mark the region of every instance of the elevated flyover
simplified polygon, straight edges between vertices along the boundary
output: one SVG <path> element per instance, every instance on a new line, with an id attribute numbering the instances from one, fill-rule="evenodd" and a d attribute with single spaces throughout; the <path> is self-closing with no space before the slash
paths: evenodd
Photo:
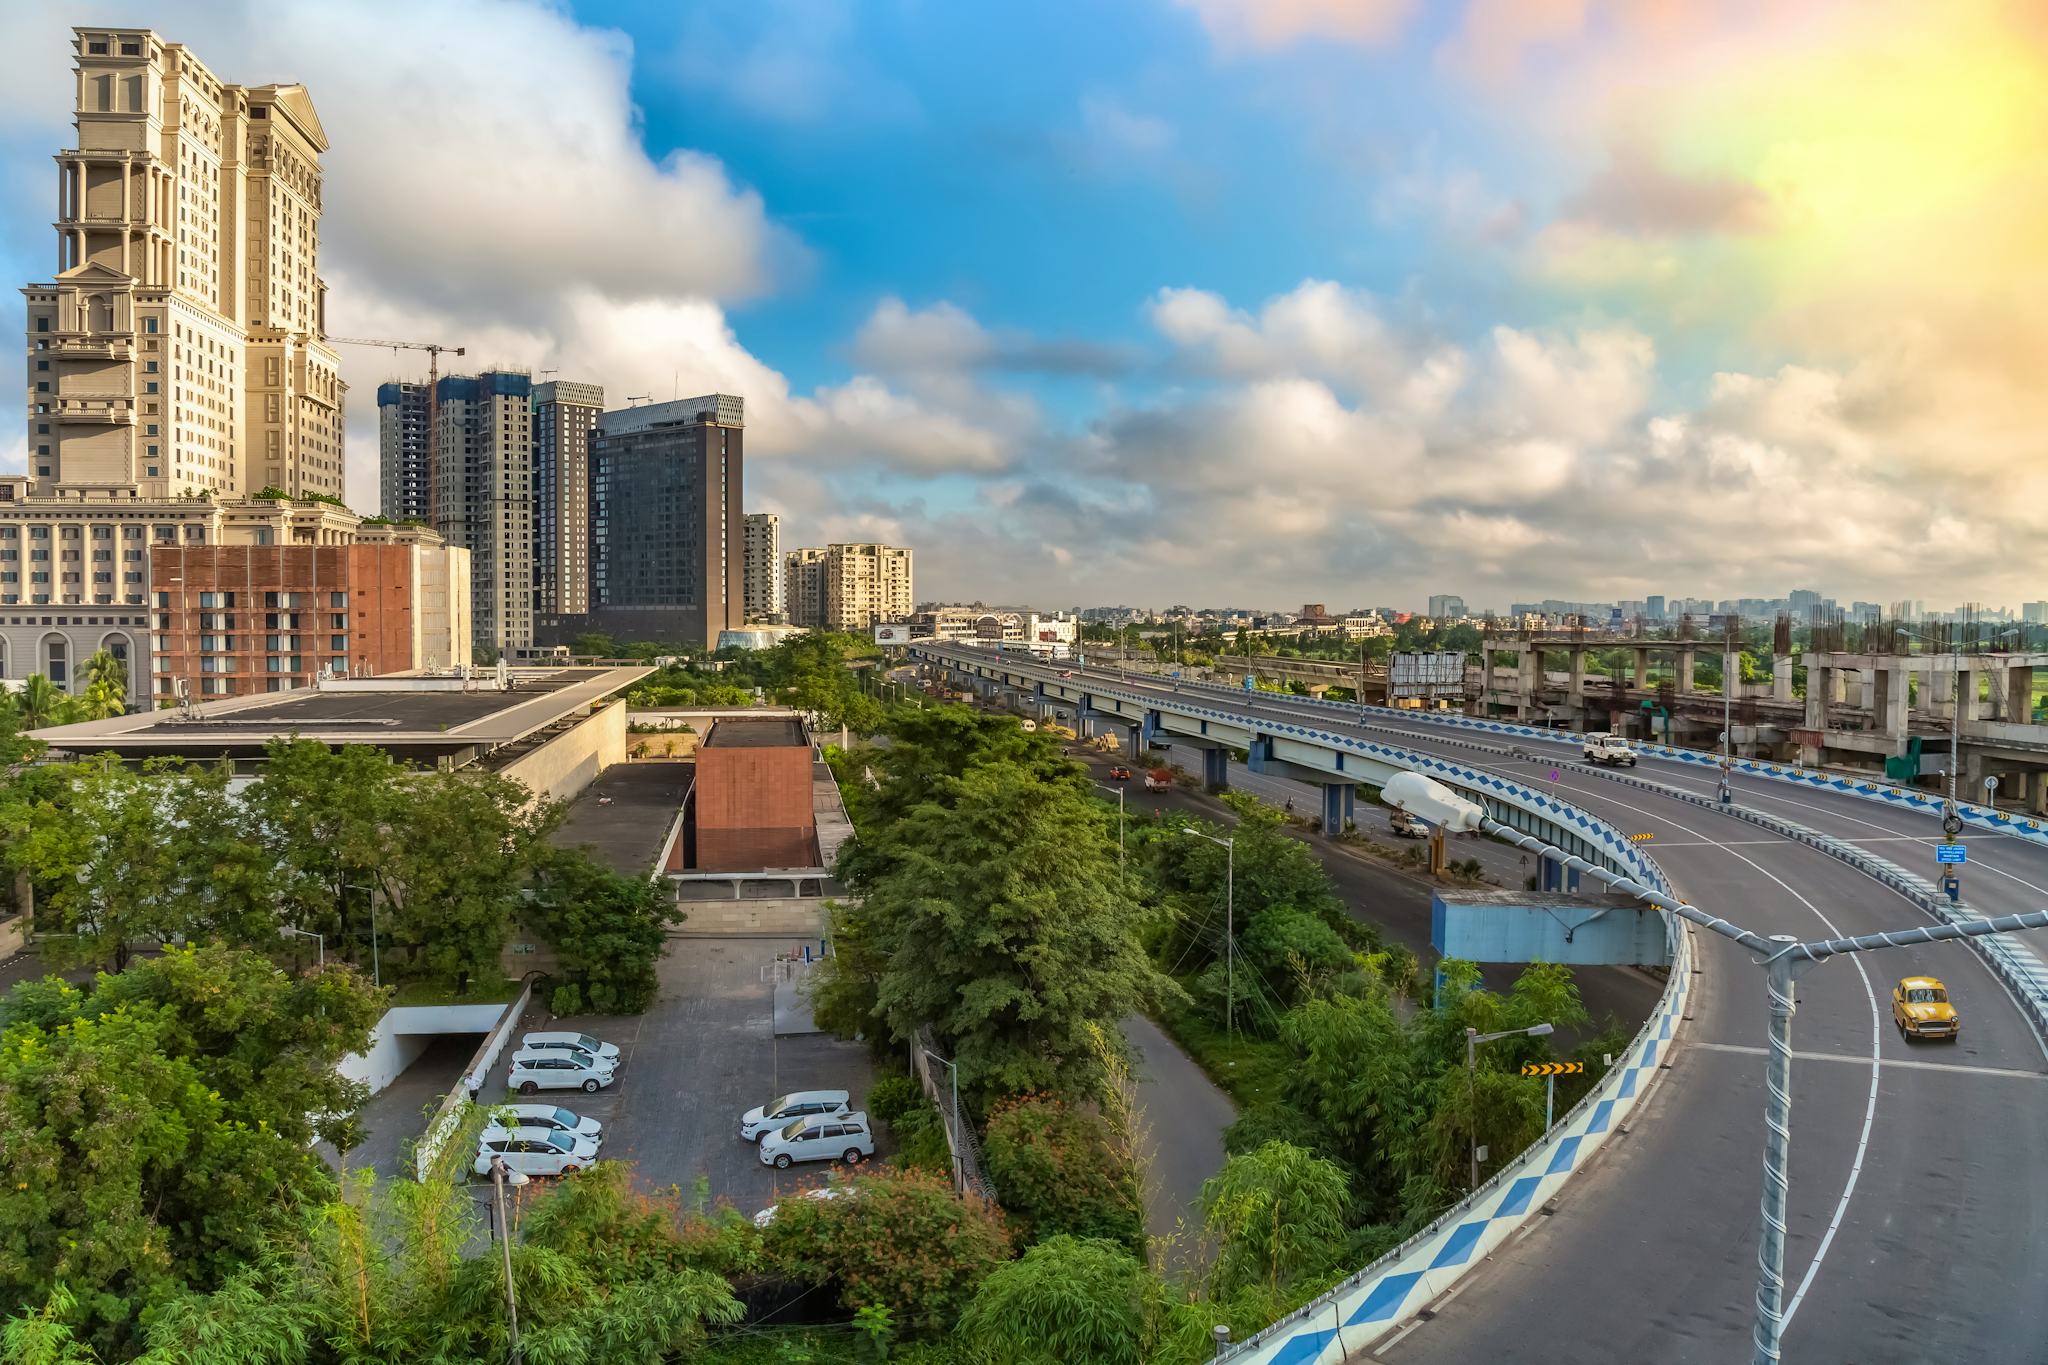
<path id="1" fill-rule="evenodd" d="M 1786 1360 L 1871 1362 L 1961 1359 L 2027 1365 L 2048 1359 L 2048 1241 L 2034 1234 L 2048 1212 L 2037 1155 L 2048 1136 L 2048 1057 L 2008 986 L 1967 946 L 1905 948 L 1829 964 L 1801 981 L 1794 1029 L 1796 1102 L 1787 1229 Z M 1347 1313 L 1261 1341 L 1258 1360 L 1327 1361 L 1368 1348 L 1382 1362 L 1708 1362 L 1748 1357 L 1758 1241 L 1766 1005 L 1763 979 L 1738 946 L 1701 935 L 1684 1026 L 1657 1065 L 1664 1076 L 1592 1162 L 1581 1165 L 1550 1216 L 1535 1216 L 1433 1308 L 1387 1336 Z M 1173 744 L 1208 713 L 1225 716 L 1205 739 L 1234 735 L 1337 749 L 1298 733 L 1373 743 L 1534 788 L 1605 826 L 1640 835 L 1679 895 L 1771 935 L 1862 934 L 1926 921 L 1920 905 L 1825 850 L 1713 805 L 1718 774 L 1679 759 L 1648 758 L 1631 783 L 1575 764 L 1573 743 L 1489 723 L 1042 666 L 950 646 L 918 646 L 920 658 L 1034 697 L 1041 688 Z M 1830 832 L 1894 863 L 1932 865 L 1924 846 L 1939 832 L 1928 814 L 1786 781 L 1737 775 L 1736 805 Z M 2043 908 L 2048 846 L 1989 831 L 1971 843 L 1966 897 L 1985 911 Z M 1888 992 L 1897 977 L 1922 972 L 1943 977 L 1959 1004 L 1964 1036 L 1952 1046 L 1906 1045 L 1889 1023 Z M 1336 768 L 1303 764 L 1328 781 Z"/>

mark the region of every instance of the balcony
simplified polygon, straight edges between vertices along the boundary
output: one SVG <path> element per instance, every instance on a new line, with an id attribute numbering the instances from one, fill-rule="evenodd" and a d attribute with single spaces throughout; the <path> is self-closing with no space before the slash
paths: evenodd
<path id="1" fill-rule="evenodd" d="M 70 334 L 51 337 L 47 353 L 60 358 L 132 360 L 136 354 L 132 335 L 96 335 Z"/>
<path id="2" fill-rule="evenodd" d="M 135 401 L 132 397 L 59 397 L 49 403 L 52 417 L 61 422 L 77 425 L 132 425 L 136 422 Z"/>

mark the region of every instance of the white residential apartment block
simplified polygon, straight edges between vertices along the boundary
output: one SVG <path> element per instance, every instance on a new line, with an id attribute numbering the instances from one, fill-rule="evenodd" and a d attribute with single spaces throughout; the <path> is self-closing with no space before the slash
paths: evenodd
<path id="1" fill-rule="evenodd" d="M 785 557 L 790 624 L 864 633 L 877 622 L 904 621 L 914 605 L 911 549 L 872 543 L 836 543 L 825 547 L 795 550 Z"/>
<path id="2" fill-rule="evenodd" d="M 743 596 L 745 619 L 750 622 L 772 622 L 782 618 L 786 611 L 786 567 L 780 547 L 779 515 L 770 513 L 751 513 L 744 517 L 743 572 Z"/>

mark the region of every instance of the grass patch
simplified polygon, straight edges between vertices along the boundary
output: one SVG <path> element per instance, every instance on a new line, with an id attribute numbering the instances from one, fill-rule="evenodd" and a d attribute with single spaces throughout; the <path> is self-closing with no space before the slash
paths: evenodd
<path id="1" fill-rule="evenodd" d="M 1281 1041 L 1239 1033 L 1232 1037 L 1190 1011 L 1178 1011 L 1160 1017 L 1157 1022 L 1237 1104 L 1241 1110 L 1282 1100 L 1290 1057 L 1288 1050 Z"/>
<path id="2" fill-rule="evenodd" d="M 511 1003 L 517 996 L 521 987 L 518 981 L 507 980 L 502 982 L 473 983 L 469 993 L 459 993 L 442 983 L 417 981 L 401 983 L 394 990 L 391 1002 L 392 1007 L 448 1006 Z"/>

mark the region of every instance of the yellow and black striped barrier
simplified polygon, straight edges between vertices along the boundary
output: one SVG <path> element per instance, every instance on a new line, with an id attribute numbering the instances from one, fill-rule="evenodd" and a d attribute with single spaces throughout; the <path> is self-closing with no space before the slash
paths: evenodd
<path id="1" fill-rule="evenodd" d="M 1526 1064 L 1521 1067 L 1521 1074 L 1525 1076 L 1551 1076 L 1584 1073 L 1585 1063 L 1576 1061 Z"/>
<path id="2" fill-rule="evenodd" d="M 1654 832 L 1631 833 L 1628 838 L 1634 842 L 1641 842 L 1652 841 L 1654 838 Z"/>

